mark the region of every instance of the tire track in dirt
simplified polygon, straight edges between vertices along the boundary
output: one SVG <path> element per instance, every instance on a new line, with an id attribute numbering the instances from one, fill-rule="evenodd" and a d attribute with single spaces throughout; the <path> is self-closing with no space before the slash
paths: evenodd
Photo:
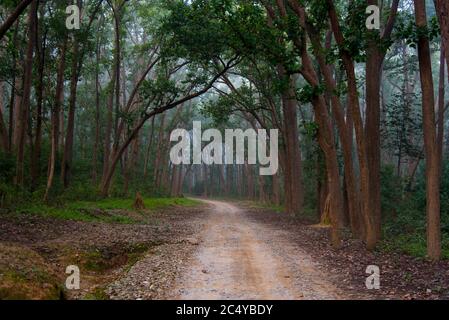
<path id="1" fill-rule="evenodd" d="M 319 270 L 312 258 L 301 249 L 289 243 L 282 230 L 273 229 L 251 220 L 246 216 L 243 210 L 229 203 L 221 201 L 201 200 L 211 206 L 212 211 L 206 223 L 206 227 L 201 235 L 201 243 L 191 262 L 182 272 L 182 277 L 178 279 L 174 288 L 168 297 L 175 299 L 190 299 L 194 300 L 211 299 L 277 299 L 281 300 L 302 299 L 344 299 L 344 297 L 331 282 L 326 280 L 328 276 Z"/>

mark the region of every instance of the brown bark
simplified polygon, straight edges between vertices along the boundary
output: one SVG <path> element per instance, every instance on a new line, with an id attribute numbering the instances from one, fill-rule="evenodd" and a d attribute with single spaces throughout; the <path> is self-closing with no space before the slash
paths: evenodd
<path id="1" fill-rule="evenodd" d="M 247 189 L 247 198 L 251 200 L 253 200 L 255 196 L 254 176 L 253 169 L 253 165 L 249 165 L 248 163 L 245 163 L 244 170 L 245 168 L 245 173 Z"/>
<path id="2" fill-rule="evenodd" d="M 136 195 L 134 202 L 132 207 L 133 207 L 134 210 L 142 210 L 146 209 L 143 198 L 139 192 L 137 192 Z"/>
<path id="3" fill-rule="evenodd" d="M 22 0 L 17 6 L 14 10 L 3 23 L 0 27 L 0 41 L 9 29 L 19 17 L 31 3 L 34 0 Z"/>
<path id="4" fill-rule="evenodd" d="M 77 93 L 78 79 L 78 75 L 79 47 L 76 37 L 73 40 L 73 53 L 71 71 L 70 90 L 69 107 L 67 123 L 65 140 L 63 156 L 61 167 L 61 178 L 65 188 L 69 187 L 71 170 L 73 156 L 74 130 L 75 122 L 75 116 Z"/>
<path id="5" fill-rule="evenodd" d="M 370 207 L 370 178 L 366 142 L 364 128 L 360 108 L 357 87 L 357 83 L 354 66 L 354 62 L 349 54 L 344 48 L 345 39 L 341 30 L 337 14 L 332 0 L 327 0 L 328 8 L 331 24 L 335 39 L 340 48 L 340 55 L 342 59 L 344 68 L 348 79 L 348 104 L 351 110 L 355 131 L 360 172 L 361 206 L 362 214 L 364 218 L 365 228 L 365 237 L 367 249 L 370 250 L 374 249 L 378 240 L 376 232 L 374 214 Z"/>
<path id="6" fill-rule="evenodd" d="M 60 55 L 57 74 L 57 79 L 55 97 L 55 104 L 52 110 L 51 119 L 51 147 L 48 170 L 48 175 L 46 189 L 44 196 L 44 201 L 48 200 L 49 193 L 53 183 L 55 171 L 56 157 L 57 157 L 59 141 L 59 131 L 60 111 L 63 101 L 64 81 L 65 61 L 67 46 L 67 38 L 64 38 L 62 47 L 60 50 Z"/>
<path id="7" fill-rule="evenodd" d="M 23 91 L 23 77 L 16 76 L 14 96 L 13 101 L 14 99 L 13 107 L 11 110 L 11 119 L 12 129 L 11 127 L 12 137 L 11 150 L 16 150 L 19 143 L 19 138 L 20 126 L 19 119 L 22 101 Z M 20 64 L 19 60 L 17 60 L 17 64 Z"/>
<path id="8" fill-rule="evenodd" d="M 4 83 L 0 81 L 0 150 L 7 151 L 8 151 L 9 147 L 9 138 L 7 129 L 5 123 L 3 114 L 4 112 L 3 94 L 4 90 Z"/>
<path id="9" fill-rule="evenodd" d="M 281 201 L 280 196 L 280 187 L 279 176 L 279 172 L 272 176 L 272 200 L 271 198 L 272 203 L 276 205 L 280 205 Z"/>
<path id="10" fill-rule="evenodd" d="M 380 91 L 382 72 L 382 66 L 386 51 L 387 50 L 381 49 L 381 39 L 383 44 L 389 39 L 395 20 L 396 15 L 398 8 L 399 0 L 394 0 L 391 7 L 389 19 L 382 35 L 376 30 L 368 30 L 369 36 L 367 50 L 366 73 L 366 122 L 365 127 L 367 160 L 368 159 L 370 190 L 370 205 L 373 224 L 373 237 L 370 241 L 373 246 L 378 242 L 381 236 L 381 205 L 380 182 Z M 367 4 L 379 6 L 379 0 L 367 0 Z"/>
<path id="11" fill-rule="evenodd" d="M 146 178 L 148 173 L 148 166 L 150 161 L 150 157 L 152 149 L 153 142 L 154 136 L 154 127 L 155 117 L 153 117 L 152 120 L 150 131 L 149 139 L 145 155 L 144 164 L 144 168 L 143 172 L 144 178 Z"/>
<path id="12" fill-rule="evenodd" d="M 35 135 L 34 146 L 31 158 L 31 185 L 34 190 L 37 186 L 40 173 L 40 159 L 41 155 L 42 133 L 43 111 L 43 96 L 44 84 L 43 82 L 45 62 L 46 47 L 45 46 L 46 39 L 44 38 L 47 36 L 42 34 L 42 31 L 38 31 L 39 35 L 37 45 L 37 53 L 39 54 L 38 63 L 38 79 L 36 87 L 37 102 L 36 111 L 36 122 Z M 41 11 L 43 11 L 43 7 L 41 7 Z M 39 25 L 36 26 L 39 28 Z"/>
<path id="13" fill-rule="evenodd" d="M 94 184 L 96 184 L 98 179 L 98 154 L 100 142 L 100 82 L 99 77 L 100 51 L 99 38 L 97 38 L 96 53 L 96 59 L 95 82 L 95 139 L 92 158 L 92 179 Z"/>
<path id="14" fill-rule="evenodd" d="M 128 192 L 129 183 L 130 179 L 133 179 L 136 171 L 136 164 L 138 159 L 139 145 L 139 132 L 131 144 L 132 145 L 130 154 L 128 156 L 125 162 L 124 171 L 125 184 L 124 191 L 125 196 Z"/>
<path id="15" fill-rule="evenodd" d="M 183 166 L 181 165 L 174 165 L 173 167 L 172 180 L 172 186 L 171 191 L 170 193 L 171 197 L 180 197 L 182 193 L 183 170 Z"/>
<path id="16" fill-rule="evenodd" d="M 115 29 L 115 67 L 116 69 L 115 73 L 116 77 L 115 86 L 116 84 L 115 93 L 115 113 L 114 130 L 114 134 L 115 138 L 114 139 L 115 145 L 118 145 L 121 137 L 120 133 L 118 132 L 119 114 L 121 110 L 120 96 L 121 90 L 121 76 L 120 72 L 121 66 L 121 34 L 120 36 L 121 28 L 121 18 L 122 12 L 121 14 L 122 5 L 118 8 L 113 8 L 114 13 Z M 114 150 L 115 153 L 115 147 Z"/>
<path id="17" fill-rule="evenodd" d="M 140 76 L 140 78 L 136 78 L 134 87 L 123 110 L 124 113 L 127 113 L 133 110 L 134 102 L 138 96 L 138 92 L 145 79 L 150 72 L 156 65 L 159 60 L 159 56 L 153 60 L 156 51 L 154 51 L 151 56 L 149 65 L 147 66 L 145 70 Z M 126 121 L 125 119 L 119 122 L 118 127 L 117 136 L 121 136 L 126 125 Z M 120 141 L 115 141 L 114 150 L 116 150 Z"/>
<path id="18" fill-rule="evenodd" d="M 445 50 L 443 42 L 441 46 L 440 59 L 439 86 L 438 93 L 438 110 L 437 133 L 437 149 L 438 157 L 440 164 L 440 181 L 442 176 L 442 161 L 443 149 L 444 131 L 445 99 Z"/>
<path id="19" fill-rule="evenodd" d="M 34 48 L 36 37 L 36 21 L 37 17 L 38 1 L 34 0 L 30 8 L 28 18 L 28 40 L 26 52 L 26 57 L 24 63 L 23 95 L 20 107 L 19 114 L 17 155 L 16 168 L 16 185 L 22 186 L 24 182 L 24 158 L 27 128 L 30 105 L 30 100 L 32 81 L 33 60 Z"/>
<path id="20" fill-rule="evenodd" d="M 173 165 L 171 181 L 171 185 L 170 196 L 172 197 L 176 197 L 177 195 L 177 189 L 178 177 L 180 169 L 180 166 L 178 165 Z"/>
<path id="21" fill-rule="evenodd" d="M 327 180 L 329 187 L 329 200 L 333 209 L 330 216 L 331 224 L 331 241 L 334 247 L 339 247 L 341 243 L 339 235 L 339 229 L 341 226 L 343 214 L 342 211 L 342 195 L 339 181 L 339 177 L 337 157 L 333 132 L 325 101 L 322 95 L 314 95 L 311 102 L 314 108 L 315 117 L 319 128 L 318 133 L 318 142 L 325 155 L 325 159 L 327 171 Z M 301 54 L 302 62 L 301 74 L 313 87 L 317 87 L 319 84 L 317 76 L 307 51 L 306 38 L 304 34 L 293 39 L 293 42 Z M 281 16 L 286 17 L 286 10 L 282 1 L 278 1 L 277 3 Z M 288 165 L 288 159 L 286 159 L 286 165 Z"/>
<path id="22" fill-rule="evenodd" d="M 285 208 L 286 212 L 291 215 L 296 215 L 301 213 L 303 209 L 304 198 L 304 194 L 301 167 L 302 163 L 299 142 L 299 136 L 297 122 L 297 103 L 295 93 L 295 80 L 290 76 L 288 76 L 288 87 L 282 94 L 282 103 L 285 143 L 284 141 L 286 155 L 285 160 L 285 175 L 284 179 L 285 187 L 285 197 L 286 195 Z M 280 76 L 285 77 L 286 75 L 284 70 L 280 67 Z"/>
<path id="23" fill-rule="evenodd" d="M 115 29 L 114 54 L 112 72 L 109 88 L 110 92 L 108 96 L 107 105 L 106 130 L 105 128 L 104 154 L 103 167 L 102 181 L 102 185 L 104 185 L 107 178 L 108 173 L 110 170 L 112 155 L 111 149 L 111 145 L 113 129 L 114 99 L 118 74 L 119 73 L 120 61 L 119 55 L 120 45 L 119 25 L 117 24 L 118 20 L 116 18 L 115 10 L 116 9 L 112 8 L 114 12 Z M 115 115 L 118 117 L 118 114 Z"/>
<path id="24" fill-rule="evenodd" d="M 337 90 L 337 86 L 332 74 L 331 66 L 327 64 L 323 53 L 324 51 L 316 32 L 307 22 L 304 9 L 293 3 L 294 10 L 299 16 L 302 25 L 307 31 L 312 43 L 314 54 L 318 62 L 326 86 L 326 90 L 331 102 L 332 112 L 336 122 L 343 153 L 344 163 L 344 177 L 345 187 L 347 194 L 347 199 L 349 219 L 352 233 L 359 238 L 363 235 L 362 217 L 359 216 L 360 212 L 360 194 L 357 186 L 352 157 L 352 125 L 350 126 L 345 119 L 344 114 L 344 110 L 339 98 L 336 94 Z"/>
<path id="25" fill-rule="evenodd" d="M 439 260 L 441 256 L 441 241 L 440 218 L 440 179 L 439 175 L 440 169 L 440 164 L 437 147 L 435 127 L 436 127 L 433 83 L 431 57 L 429 40 L 425 33 L 421 32 L 419 36 L 418 41 L 418 54 L 421 84 L 422 94 L 422 103 L 423 123 L 424 141 L 426 161 L 426 196 L 427 204 L 426 208 L 427 218 L 427 253 L 429 258 L 433 260 Z M 427 17 L 425 4 L 425 0 L 414 0 L 416 24 L 418 28 L 427 28 Z"/>
<path id="26" fill-rule="evenodd" d="M 9 106 L 10 106 L 9 111 L 9 124 L 8 133 L 9 137 L 8 146 L 8 151 L 11 152 L 13 147 L 14 139 L 14 130 L 15 110 L 17 91 L 18 87 L 17 72 L 17 56 L 14 50 L 13 52 L 12 63 L 12 85 Z M 16 23 L 16 27 L 15 27 L 13 39 L 13 43 L 15 47 L 18 45 L 18 32 L 20 24 L 20 19 L 18 19 Z"/>
<path id="27" fill-rule="evenodd" d="M 332 243 L 335 248 L 340 246 L 339 230 L 343 225 L 343 200 L 341 190 L 337 156 L 334 135 L 324 97 L 321 95 L 317 95 L 312 98 L 312 104 L 314 108 L 315 117 L 318 125 L 318 142 L 324 154 L 327 176 L 327 185 L 330 198 L 329 199 L 332 209 L 330 213 Z M 318 86 L 319 82 L 316 74 L 314 70 L 310 59 L 306 51 L 305 47 L 302 48 L 302 55 L 303 69 L 302 73 L 308 82 L 313 86 Z"/>
<path id="28" fill-rule="evenodd" d="M 436 14 L 437 14 L 440 26 L 442 41 L 443 42 L 446 49 L 444 53 L 445 53 L 445 57 L 448 68 L 449 70 L 449 1 L 445 0 L 434 0 L 436 10 Z M 449 71 L 448 73 L 448 78 L 449 76 Z"/>
<path id="29" fill-rule="evenodd" d="M 153 180 L 154 178 L 154 186 L 157 190 L 160 186 L 161 165 L 162 159 L 163 135 L 165 128 L 165 119 L 166 115 L 162 113 L 161 117 L 159 131 L 158 135 L 157 150 L 155 162 L 154 167 Z"/>

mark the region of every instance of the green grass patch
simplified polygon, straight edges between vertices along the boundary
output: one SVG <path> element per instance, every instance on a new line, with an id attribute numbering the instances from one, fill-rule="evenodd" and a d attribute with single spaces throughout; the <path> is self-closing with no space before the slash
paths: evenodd
<path id="1" fill-rule="evenodd" d="M 281 205 L 269 204 L 262 204 L 261 207 L 267 209 L 274 211 L 278 213 L 286 212 L 285 211 L 285 207 Z"/>
<path id="2" fill-rule="evenodd" d="M 263 203 L 255 201 L 250 201 L 246 200 L 240 202 L 244 205 L 248 205 L 249 207 L 256 208 L 265 209 L 273 211 L 277 213 L 281 213 L 285 211 L 285 210 L 284 206 L 280 205 L 271 204 L 267 203 Z"/>
<path id="3" fill-rule="evenodd" d="M 68 220 L 95 222 L 102 222 L 128 224 L 138 222 L 127 216 L 112 212 L 114 210 L 133 210 L 132 205 L 135 199 L 128 199 L 108 198 L 97 201 L 78 201 L 68 202 L 62 205 L 55 206 L 39 203 L 24 204 L 15 209 L 19 213 L 31 214 Z M 161 209 L 171 206 L 177 206 L 190 207 L 199 205 L 200 201 L 186 198 L 144 198 L 145 205 L 148 210 Z"/>
<path id="4" fill-rule="evenodd" d="M 145 198 L 144 200 L 145 206 L 149 209 L 153 209 L 162 208 L 170 206 L 174 206 L 193 207 L 197 206 L 201 204 L 201 202 L 197 200 L 186 198 Z"/>
<path id="5" fill-rule="evenodd" d="M 116 210 L 121 209 L 128 210 L 132 210 L 134 199 L 107 198 L 97 201 L 77 201 L 68 205 L 74 209 L 95 209 L 95 208 L 103 210 Z M 196 200 L 185 198 L 144 198 L 144 204 L 147 209 L 159 209 L 175 205 L 188 207 L 195 206 L 200 204 L 200 202 Z"/>
<path id="6" fill-rule="evenodd" d="M 93 213 L 88 210 L 96 207 L 82 207 L 77 205 L 71 204 L 55 207 L 43 204 L 32 204 L 30 205 L 24 205 L 18 208 L 16 212 L 28 214 L 33 214 L 42 216 L 47 217 L 51 217 L 60 219 L 69 220 L 93 222 L 103 222 L 114 223 L 129 224 L 134 222 L 134 220 L 126 216 L 110 214 L 98 215 Z"/>
<path id="7" fill-rule="evenodd" d="M 381 244 L 380 249 L 389 252 L 399 252 L 404 253 L 411 256 L 421 258 L 425 258 L 427 254 L 427 250 L 426 241 L 425 235 L 418 233 L 411 233 L 394 237 L 388 240 L 384 240 Z M 449 237 L 443 233 L 442 244 L 442 259 L 449 259 Z"/>

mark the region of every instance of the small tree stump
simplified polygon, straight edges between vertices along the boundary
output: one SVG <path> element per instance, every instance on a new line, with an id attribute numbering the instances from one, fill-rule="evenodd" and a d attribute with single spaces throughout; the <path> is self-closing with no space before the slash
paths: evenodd
<path id="1" fill-rule="evenodd" d="M 137 191 L 136 196 L 136 197 L 132 207 L 136 210 L 142 210 L 146 209 L 143 199 L 139 191 L 138 193 Z"/>

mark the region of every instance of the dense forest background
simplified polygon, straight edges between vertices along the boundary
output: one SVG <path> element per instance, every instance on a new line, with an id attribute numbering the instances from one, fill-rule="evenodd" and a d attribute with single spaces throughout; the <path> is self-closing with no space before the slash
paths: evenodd
<path id="1" fill-rule="evenodd" d="M 436 260 L 449 255 L 449 174 L 449 135 L 447 130 L 449 42 L 449 4 L 444 0 L 349 0 L 276 0 L 197 0 L 191 1 L 169 0 L 75 0 L 81 11 L 80 29 L 68 29 L 66 8 L 74 1 L 29 0 L 3 0 L 0 9 L 0 205 L 5 211 L 61 206 L 74 200 L 97 200 L 105 197 L 122 198 L 134 197 L 137 192 L 153 197 L 178 196 L 185 194 L 250 199 L 293 215 L 319 220 L 332 226 L 332 242 L 337 248 L 344 230 L 365 241 L 367 248 L 390 247 Z M 178 128 L 192 129 L 192 120 L 201 120 L 204 128 L 280 129 L 280 169 L 275 176 L 259 176 L 257 165 L 172 165 L 169 160 L 171 130 Z M 376 4 L 381 8 L 381 30 L 366 28 L 366 6 Z"/>

